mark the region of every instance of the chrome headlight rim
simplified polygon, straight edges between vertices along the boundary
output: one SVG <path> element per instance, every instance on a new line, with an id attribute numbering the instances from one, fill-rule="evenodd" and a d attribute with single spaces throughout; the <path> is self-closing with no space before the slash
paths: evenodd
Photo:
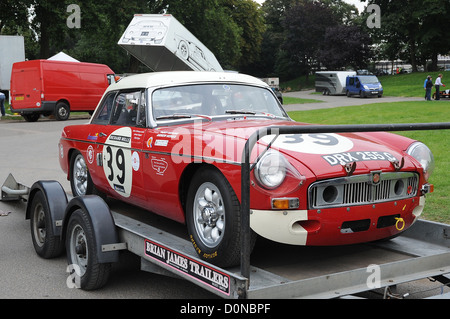
<path id="1" fill-rule="evenodd" d="M 278 188 L 282 184 L 286 177 L 288 165 L 287 160 L 280 152 L 273 150 L 268 150 L 259 160 L 255 166 L 254 174 L 259 185 L 266 189 L 271 190 Z"/>
<path id="2" fill-rule="evenodd" d="M 407 154 L 411 156 L 417 160 L 423 169 L 426 181 L 428 180 L 434 169 L 435 164 L 433 155 L 430 149 L 424 143 L 420 142 L 414 142 L 409 146 L 407 150 Z"/>

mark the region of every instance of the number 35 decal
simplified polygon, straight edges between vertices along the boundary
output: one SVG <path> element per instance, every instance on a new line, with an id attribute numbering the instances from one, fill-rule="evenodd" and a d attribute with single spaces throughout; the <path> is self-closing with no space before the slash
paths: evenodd
<path id="1" fill-rule="evenodd" d="M 131 160 L 131 129 L 124 127 L 113 132 L 106 141 L 103 150 L 103 167 L 105 175 L 111 187 L 119 194 L 124 197 L 130 197 L 132 186 L 132 176 L 133 178 Z"/>
<path id="2" fill-rule="evenodd" d="M 279 148 L 309 154 L 328 154 L 345 152 L 353 148 L 353 142 L 348 138 L 335 134 L 292 134 L 288 135 L 280 135 L 272 146 Z M 263 138 L 264 142 L 270 142 L 273 138 L 272 134 Z"/>

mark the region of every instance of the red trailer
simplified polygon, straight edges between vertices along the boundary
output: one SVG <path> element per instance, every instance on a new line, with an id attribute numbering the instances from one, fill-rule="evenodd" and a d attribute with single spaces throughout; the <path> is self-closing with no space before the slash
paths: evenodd
<path id="1" fill-rule="evenodd" d="M 105 90 L 114 80 L 114 73 L 108 66 L 101 64 L 45 60 L 31 60 L 13 64 L 11 79 L 11 111 L 22 115 L 28 121 L 32 122 L 38 120 L 41 114 L 46 116 L 54 114 L 57 120 L 68 120 L 71 111 L 84 111 L 93 112 Z"/>

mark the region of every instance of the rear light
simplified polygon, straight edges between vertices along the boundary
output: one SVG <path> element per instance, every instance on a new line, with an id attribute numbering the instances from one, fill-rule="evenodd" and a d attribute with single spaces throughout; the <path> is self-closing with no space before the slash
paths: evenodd
<path id="1" fill-rule="evenodd" d="M 44 93 L 41 93 L 41 98 L 43 101 L 44 97 Z"/>

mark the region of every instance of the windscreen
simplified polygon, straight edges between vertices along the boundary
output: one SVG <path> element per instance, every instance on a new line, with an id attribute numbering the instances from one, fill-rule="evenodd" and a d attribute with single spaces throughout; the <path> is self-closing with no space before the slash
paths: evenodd
<path id="1" fill-rule="evenodd" d="M 360 77 L 360 82 L 363 84 L 378 84 L 379 82 L 378 78 L 375 76 L 363 76 L 365 77 Z"/>
<path id="2" fill-rule="evenodd" d="M 278 101 L 271 91 L 267 88 L 257 87 L 244 85 L 226 84 L 206 84 L 202 85 L 193 85 L 172 87 L 155 90 L 152 95 L 153 116 L 155 120 L 161 120 L 183 116 L 188 117 L 200 115 L 211 117 L 218 116 L 223 116 L 233 114 L 264 115 L 274 117 L 287 117 L 286 113 L 280 106 Z"/>

